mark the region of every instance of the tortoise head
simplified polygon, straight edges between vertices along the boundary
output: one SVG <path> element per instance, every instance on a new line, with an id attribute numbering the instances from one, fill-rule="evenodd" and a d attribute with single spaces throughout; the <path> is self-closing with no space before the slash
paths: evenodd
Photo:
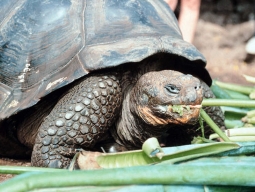
<path id="1" fill-rule="evenodd" d="M 197 122 L 203 98 L 203 91 L 201 85 L 200 80 L 193 76 L 188 74 L 188 75 L 176 71 L 168 70 L 162 70 L 164 71 L 149 72 L 140 77 L 136 84 L 131 92 L 131 98 L 133 101 L 131 107 L 131 111 L 134 112 L 148 124 L 155 126 L 161 126 L 173 124 L 181 125 L 186 124 L 193 124 Z"/>

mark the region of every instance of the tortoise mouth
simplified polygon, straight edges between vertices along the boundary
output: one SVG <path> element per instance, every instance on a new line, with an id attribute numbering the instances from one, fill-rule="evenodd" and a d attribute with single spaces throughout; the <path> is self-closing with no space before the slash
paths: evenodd
<path id="1" fill-rule="evenodd" d="M 178 116 L 183 116 L 184 113 L 188 113 L 192 112 L 197 109 L 199 109 L 199 111 L 202 107 L 202 105 L 168 105 L 167 108 L 167 112 L 177 113 L 180 115 Z"/>
<path id="2" fill-rule="evenodd" d="M 159 105 L 152 110 L 156 116 L 163 119 L 169 123 L 178 124 L 194 124 L 198 120 L 200 112 L 200 110 L 202 107 L 202 105 L 200 104 L 181 104 L 179 105 L 170 104 L 166 105 Z"/>
<path id="3" fill-rule="evenodd" d="M 201 104 L 189 105 L 185 105 L 181 104 L 183 105 L 177 105 L 171 104 L 169 105 L 168 106 L 169 110 L 170 109 L 174 107 L 174 106 L 178 107 L 187 108 L 199 108 L 199 109 L 203 106 Z"/>
<path id="4" fill-rule="evenodd" d="M 202 107 L 202 105 L 198 104 L 196 105 L 168 105 L 168 110 L 166 111 L 165 118 L 169 119 L 172 123 L 177 124 L 195 124 L 198 120 L 200 114 L 200 110 Z"/>
<path id="5" fill-rule="evenodd" d="M 181 116 L 185 113 L 189 113 L 195 111 L 193 110 L 199 109 L 199 111 L 202 107 L 202 105 L 200 104 L 167 104 L 165 105 L 160 105 L 154 106 L 152 111 L 156 112 L 154 113 L 164 114 L 175 113 L 180 115 Z"/>
<path id="6" fill-rule="evenodd" d="M 186 105 L 172 105 L 166 104 L 168 105 L 159 105 L 151 107 L 139 106 L 138 107 L 138 113 L 141 118 L 146 122 L 155 126 L 160 125 L 170 125 L 174 124 L 176 125 L 191 124 L 189 125 L 195 124 L 198 120 L 200 112 L 200 110 L 202 106 L 200 104 Z"/>

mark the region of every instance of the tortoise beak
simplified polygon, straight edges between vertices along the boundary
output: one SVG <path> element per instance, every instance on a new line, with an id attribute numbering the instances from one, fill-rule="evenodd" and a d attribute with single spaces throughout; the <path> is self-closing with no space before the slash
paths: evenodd
<path id="1" fill-rule="evenodd" d="M 170 113 L 179 113 L 180 116 L 184 115 L 182 114 L 186 112 L 187 113 L 193 112 L 194 110 L 202 108 L 202 105 L 198 104 L 199 105 L 168 105 L 167 110 Z"/>
<path id="2" fill-rule="evenodd" d="M 167 114 L 171 117 L 172 121 L 176 123 L 177 124 L 192 124 L 196 123 L 199 117 L 200 111 L 200 110 L 202 107 L 203 106 L 199 104 L 197 105 L 169 105 L 168 107 Z"/>

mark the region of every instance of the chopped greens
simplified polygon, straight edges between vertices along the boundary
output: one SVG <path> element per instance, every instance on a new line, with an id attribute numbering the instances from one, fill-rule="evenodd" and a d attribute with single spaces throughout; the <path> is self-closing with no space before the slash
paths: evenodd
<path id="1" fill-rule="evenodd" d="M 172 107 L 172 111 L 178 113 L 181 117 L 183 114 L 183 106 L 181 105 L 173 105 Z"/>

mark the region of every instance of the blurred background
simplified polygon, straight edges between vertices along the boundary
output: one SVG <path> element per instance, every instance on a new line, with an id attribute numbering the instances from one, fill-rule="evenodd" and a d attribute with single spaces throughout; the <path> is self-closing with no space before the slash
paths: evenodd
<path id="1" fill-rule="evenodd" d="M 207 68 L 211 74 L 212 78 L 227 82 L 230 82 L 244 84 L 248 84 L 242 76 L 243 74 L 255 76 L 255 55 L 249 54 L 246 52 L 245 47 L 248 41 L 252 38 L 255 33 L 255 22 L 254 20 L 255 0 L 201 0 L 199 19 L 196 28 L 193 44 L 203 53 L 207 60 Z M 175 12 L 178 17 L 180 9 L 179 2 Z"/>

